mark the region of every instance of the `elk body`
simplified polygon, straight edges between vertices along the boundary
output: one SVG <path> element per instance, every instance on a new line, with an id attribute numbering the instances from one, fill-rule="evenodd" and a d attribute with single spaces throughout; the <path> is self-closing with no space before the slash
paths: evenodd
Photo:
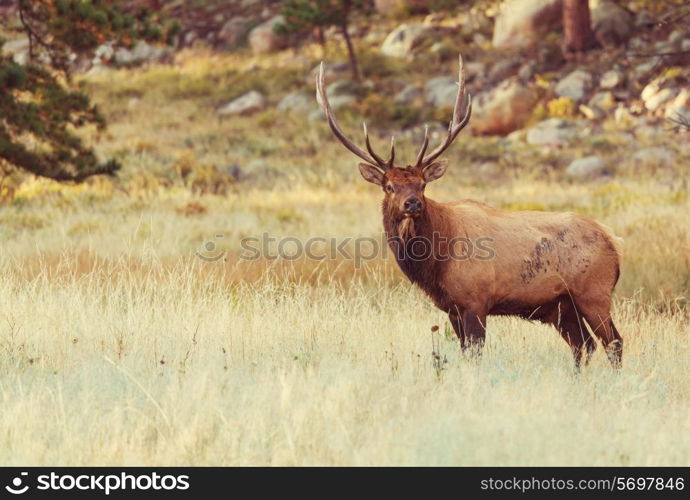
<path id="1" fill-rule="evenodd" d="M 611 296 L 619 276 L 620 250 L 618 240 L 593 219 L 573 213 L 554 213 L 531 211 L 502 211 L 472 200 L 439 203 L 424 196 L 425 184 L 442 177 L 448 161 L 438 159 L 469 121 L 471 113 L 471 97 L 465 92 L 463 63 L 460 57 L 459 89 L 446 139 L 436 148 L 427 153 L 429 143 L 428 130 L 415 163 L 403 167 L 394 165 L 395 153 L 393 141 L 389 158 L 384 160 L 372 148 L 365 124 L 364 129 L 367 152 L 361 149 L 345 136 L 337 122 L 324 88 L 323 65 L 317 79 L 317 97 L 323 108 L 332 131 L 345 147 L 364 161 L 358 167 L 364 179 L 381 187 L 384 193 L 383 208 L 383 223 L 390 247 L 401 269 L 409 279 L 423 289 L 438 307 L 447 313 L 463 350 L 472 349 L 481 352 L 485 337 L 487 315 L 513 315 L 552 324 L 570 346 L 578 369 L 584 357 L 586 363 L 597 345 L 592 335 L 600 339 L 613 366 L 621 366 L 623 341 L 611 318 Z M 475 248 L 480 241 L 490 251 L 474 256 L 467 250 Z"/>

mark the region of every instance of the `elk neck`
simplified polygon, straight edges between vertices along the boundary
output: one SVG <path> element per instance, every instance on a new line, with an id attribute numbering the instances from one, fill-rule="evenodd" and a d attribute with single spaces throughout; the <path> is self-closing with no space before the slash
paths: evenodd
<path id="1" fill-rule="evenodd" d="M 398 213 L 383 205 L 383 224 L 389 246 L 401 270 L 411 281 L 421 287 L 440 307 L 444 308 L 447 298 L 442 286 L 442 278 L 447 261 L 443 259 L 437 259 L 438 252 L 448 250 L 439 245 L 439 240 L 444 237 L 448 239 L 453 237 L 452 217 L 445 206 L 427 198 L 424 211 L 417 217 L 413 219 L 406 219 Z"/>

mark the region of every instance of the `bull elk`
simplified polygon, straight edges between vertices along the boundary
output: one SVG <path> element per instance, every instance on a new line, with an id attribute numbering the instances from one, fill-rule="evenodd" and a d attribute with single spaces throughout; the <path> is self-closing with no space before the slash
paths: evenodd
<path id="1" fill-rule="evenodd" d="M 611 318 L 611 295 L 619 277 L 620 241 L 594 220 L 579 214 L 530 211 L 502 211 L 473 200 L 440 203 L 426 197 L 424 193 L 427 183 L 438 179 L 445 173 L 448 161 L 439 159 L 468 123 L 471 115 L 471 96 L 466 92 L 462 57 L 460 57 L 459 86 L 451 122 L 444 140 L 428 153 L 429 136 L 426 128 L 423 143 L 414 163 L 403 167 L 395 164 L 395 148 L 392 140 L 389 158 L 384 159 L 373 150 L 365 124 L 364 131 L 365 151 L 348 139 L 337 122 L 324 88 L 323 63 L 316 80 L 317 96 L 333 133 L 347 149 L 363 160 L 358 169 L 365 180 L 381 187 L 383 191 L 383 223 L 390 247 L 402 272 L 429 296 L 438 308 L 446 312 L 463 349 L 481 353 L 485 338 L 487 315 L 513 315 L 554 325 L 570 347 L 578 370 L 584 354 L 586 364 L 596 347 L 593 335 L 600 339 L 612 365 L 617 368 L 621 366 L 623 341 Z M 482 239 L 491 242 L 492 258 L 447 258 L 458 254 L 453 247 L 461 239 L 464 244 Z M 424 241 L 425 252 L 413 247 Z"/>

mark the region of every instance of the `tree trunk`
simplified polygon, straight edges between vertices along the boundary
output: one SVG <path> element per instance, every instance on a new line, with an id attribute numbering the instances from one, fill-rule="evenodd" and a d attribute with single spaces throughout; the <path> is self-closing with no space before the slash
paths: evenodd
<path id="1" fill-rule="evenodd" d="M 326 39 L 323 26 L 318 26 L 316 29 L 316 37 L 319 44 L 321 48 L 322 59 L 327 59 L 327 50 Z"/>
<path id="2" fill-rule="evenodd" d="M 345 41 L 347 48 L 352 77 L 355 82 L 360 82 L 361 78 L 358 60 L 348 30 L 347 22 L 344 22 L 341 27 L 341 31 Z"/>
<path id="3" fill-rule="evenodd" d="M 564 42 L 563 47 L 564 53 L 579 53 L 590 49 L 594 44 L 594 36 L 591 27 L 589 4 L 588 0 L 564 0 L 563 5 Z"/>

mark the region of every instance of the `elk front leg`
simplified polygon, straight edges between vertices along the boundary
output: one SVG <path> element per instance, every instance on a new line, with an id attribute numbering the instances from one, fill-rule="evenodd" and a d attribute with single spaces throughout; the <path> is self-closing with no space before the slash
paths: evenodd
<path id="1" fill-rule="evenodd" d="M 486 324 L 486 315 L 470 310 L 465 310 L 462 315 L 462 325 L 465 336 L 466 349 L 470 349 L 480 355 L 485 342 Z"/>
<path id="2" fill-rule="evenodd" d="M 449 313 L 449 319 L 452 326 L 459 340 L 461 348 L 464 351 L 467 347 L 466 337 L 464 331 L 461 316 L 461 312 L 458 310 L 454 310 Z"/>

